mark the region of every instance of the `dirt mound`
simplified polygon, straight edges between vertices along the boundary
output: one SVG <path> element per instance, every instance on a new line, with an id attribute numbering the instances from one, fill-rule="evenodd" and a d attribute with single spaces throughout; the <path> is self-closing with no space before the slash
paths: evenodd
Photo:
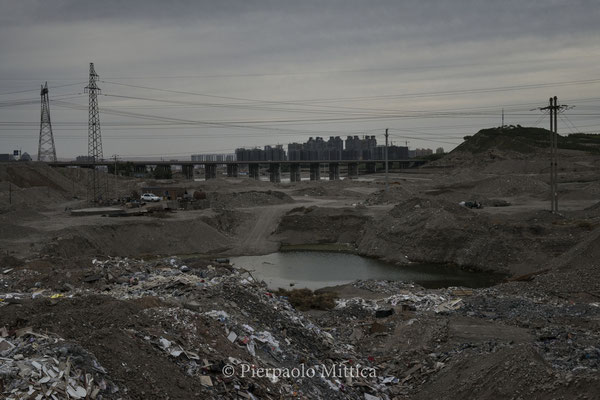
<path id="1" fill-rule="evenodd" d="M 55 237 L 51 242 L 46 245 L 42 253 L 66 258 L 87 255 L 92 256 L 103 255 L 126 256 L 135 256 L 153 254 L 175 254 L 210 253 L 222 251 L 231 246 L 231 239 L 199 219 L 185 221 L 153 220 L 148 221 L 128 222 L 124 221 L 117 225 L 102 225 L 80 226 L 61 230 L 54 233 Z"/>
<path id="2" fill-rule="evenodd" d="M 471 183 L 466 185 L 472 185 L 473 192 L 480 193 L 487 196 L 492 196 L 507 197 L 525 194 L 530 195 L 534 195 L 542 193 L 549 193 L 549 185 L 536 177 L 528 176 L 511 175 L 509 176 L 501 176 L 489 178 L 481 181 Z"/>
<path id="3" fill-rule="evenodd" d="M 498 150 L 515 152 L 520 153 L 531 153 L 536 151 L 541 148 L 546 148 L 548 144 L 550 132 L 546 129 L 534 127 L 509 126 L 504 127 L 485 129 L 481 130 L 474 135 L 465 137 L 465 141 L 449 154 L 464 152 L 476 154 L 493 150 Z"/>
<path id="4" fill-rule="evenodd" d="M 335 197 L 357 197 L 361 195 L 355 191 L 350 190 L 346 190 L 336 185 L 319 185 L 317 186 L 310 186 L 297 189 L 291 191 L 291 194 L 295 196 Z"/>
<path id="5" fill-rule="evenodd" d="M 588 302 L 596 302 L 600 296 L 600 230 L 596 226 L 586 237 L 585 239 L 578 243 L 558 258 L 554 260 L 552 264 L 553 270 L 541 276 L 534 281 L 534 286 L 539 290 L 547 292 L 557 293 L 570 298 L 580 298 Z"/>
<path id="6" fill-rule="evenodd" d="M 474 135 L 465 137 L 465 141 L 449 154 L 465 152 L 475 154 L 497 150 L 502 151 L 515 153 L 528 154 L 534 153 L 542 149 L 547 149 L 549 145 L 550 133 L 547 129 L 532 127 L 512 126 L 508 126 L 485 129 L 481 130 Z M 596 154 L 600 153 L 600 136 L 591 134 L 572 134 L 567 136 L 558 135 L 558 149 L 575 150 Z"/>
<path id="7" fill-rule="evenodd" d="M 536 175 L 509 175 L 489 176 L 481 178 L 480 175 L 476 175 L 476 179 L 469 179 L 469 175 L 460 173 L 453 178 L 447 179 L 452 183 L 441 181 L 432 189 L 425 191 L 424 194 L 458 203 L 462 201 L 476 200 L 486 206 L 495 206 L 499 199 L 519 196 L 532 197 L 546 196 L 549 192 L 549 185 Z"/>
<path id="8" fill-rule="evenodd" d="M 270 190 L 266 191 L 257 191 L 235 192 L 228 193 L 212 192 L 207 193 L 207 198 L 212 208 L 239 208 L 293 203 L 294 201 L 290 196 L 280 191 L 275 191 Z"/>
<path id="9" fill-rule="evenodd" d="M 506 271 L 510 267 L 530 272 L 539 264 L 565 252 L 574 245 L 584 229 L 575 225 L 554 225 L 552 220 L 547 218 L 536 218 L 531 221 L 520 220 L 502 221 L 479 210 L 471 210 L 449 201 L 437 198 L 412 198 L 395 206 L 385 218 L 372 218 L 365 227 L 365 231 L 358 243 L 359 251 L 364 254 L 399 261 L 416 261 L 450 263 L 487 270 Z"/>
<path id="10" fill-rule="evenodd" d="M 42 186 L 21 188 L 14 185 L 9 189 L 4 181 L 0 186 L 0 207 L 5 210 L 13 206 L 16 208 L 29 208 L 41 211 L 47 210 L 49 206 L 64 202 L 72 197 L 67 192 L 48 187 L 40 187 Z"/>
<path id="11" fill-rule="evenodd" d="M 370 205 L 394 204 L 411 197 L 414 196 L 414 192 L 404 186 L 396 185 L 391 185 L 389 191 L 386 191 L 385 189 L 369 194 L 365 200 L 363 204 Z"/>
<path id="12" fill-rule="evenodd" d="M 15 201 L 10 204 L 5 204 L 0 207 L 0 223 L 9 222 L 38 221 L 49 218 L 40 212 L 45 210 L 45 207 L 41 207 L 39 204 L 29 205 L 20 204 Z M 4 193 L 0 192 L 0 197 L 4 195 Z"/>
<path id="13" fill-rule="evenodd" d="M 213 214 L 200 217 L 202 221 L 226 235 L 234 235 L 242 223 L 252 217 L 249 214 L 235 210 L 223 209 L 216 209 Z"/>
<path id="14" fill-rule="evenodd" d="M 565 381 L 558 382 L 549 364 L 540 356 L 532 345 L 527 344 L 510 348 L 502 349 L 493 354 L 461 354 L 459 359 L 452 366 L 448 366 L 427 385 L 426 389 L 416 395 L 413 399 L 446 399 L 467 398 L 488 399 L 511 398 L 515 392 L 515 387 L 521 388 L 520 394 L 530 399 L 546 399 L 550 397 L 555 398 L 559 392 L 564 395 L 575 392 L 580 397 L 585 393 L 594 398 L 597 382 L 584 381 L 578 382 L 570 388 L 565 387 L 570 385 Z"/>
<path id="15" fill-rule="evenodd" d="M 550 132 L 545 129 L 533 127 L 506 126 L 481 130 L 472 136 L 465 136 L 465 141 L 451 152 L 440 159 L 429 163 L 425 168 L 455 168 L 463 166 L 475 167 L 482 172 L 498 174 L 506 174 L 543 173 L 547 172 L 549 160 L 549 142 Z M 591 171 L 595 169 L 594 159 L 600 152 L 600 135 L 588 135 L 572 134 L 558 137 L 559 163 L 561 171 L 577 172 L 582 171 Z"/>
<path id="16" fill-rule="evenodd" d="M 283 243 L 292 245 L 301 244 L 332 243 L 353 243 L 359 240 L 364 226 L 370 218 L 362 214 L 361 210 L 350 208 L 335 209 L 318 207 L 307 207 L 309 208 L 302 207 L 296 208 L 283 216 L 274 234 L 276 239 Z"/>
<path id="17" fill-rule="evenodd" d="M 77 168 L 53 168 L 44 163 L 31 162 L 33 163 L 12 163 L 0 165 L 0 181 L 10 182 L 20 188 L 43 187 L 49 187 L 57 191 L 68 194 L 72 193 L 74 188 L 78 190 L 84 189 L 87 181 L 87 176 L 92 170 Z"/>
<path id="18" fill-rule="evenodd" d="M 297 196 L 334 196 L 338 193 L 337 191 L 327 190 L 330 189 L 323 186 L 319 186 L 317 187 L 309 187 L 293 190 L 290 194 Z"/>

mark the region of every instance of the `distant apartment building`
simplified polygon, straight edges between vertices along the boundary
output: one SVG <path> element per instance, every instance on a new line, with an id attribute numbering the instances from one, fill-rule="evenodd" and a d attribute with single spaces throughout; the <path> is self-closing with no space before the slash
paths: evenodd
<path id="1" fill-rule="evenodd" d="M 348 160 L 372 160 L 376 159 L 376 150 L 377 144 L 376 137 L 366 135 L 361 139 L 357 136 L 347 136 L 345 143 L 345 149 L 343 153 L 343 159 Z"/>
<path id="2" fill-rule="evenodd" d="M 236 149 L 235 155 L 237 161 L 284 161 L 287 159 L 285 151 L 282 145 L 278 145 L 274 146 L 266 146 L 262 149 L 258 148 L 250 148 L 252 149 L 240 148 Z"/>
<path id="3" fill-rule="evenodd" d="M 327 160 L 341 160 L 343 156 L 343 140 L 338 136 L 334 137 L 332 136 L 326 141 L 321 137 L 310 137 L 308 141 L 304 143 L 292 143 L 288 145 L 288 159 L 294 161 Z"/>

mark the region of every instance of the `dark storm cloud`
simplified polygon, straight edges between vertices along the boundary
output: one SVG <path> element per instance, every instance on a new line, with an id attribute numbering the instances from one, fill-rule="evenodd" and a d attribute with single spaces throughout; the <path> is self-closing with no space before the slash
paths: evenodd
<path id="1" fill-rule="evenodd" d="M 2 1 L 2 22 L 19 24 L 25 21 L 40 23 L 71 23 L 104 20 L 116 20 L 123 23 L 150 20 L 157 24 L 185 23 L 218 20 L 228 20 L 234 23 L 227 28 L 234 29 L 236 19 L 243 25 L 246 16 L 259 16 L 267 26 L 281 22 L 289 23 L 290 33 L 303 26 L 308 29 L 302 33 L 318 36 L 321 31 L 338 31 L 343 34 L 359 30 L 373 34 L 370 38 L 374 40 L 383 39 L 386 32 L 410 32 L 425 35 L 443 32 L 445 40 L 462 40 L 466 38 L 485 38 L 500 35 L 507 37 L 524 34 L 539 35 L 563 35 L 575 32 L 597 32 L 599 9 L 597 1 L 523 1 L 519 0 L 497 1 L 425 1 L 419 0 L 407 1 L 322 0 L 286 1 L 277 0 L 267 1 L 222 0 L 216 1 L 108 0 L 102 1 L 62 0 L 48 1 L 38 0 Z M 315 25 L 321 28 L 314 31 Z"/>
<path id="2" fill-rule="evenodd" d="M 76 1 L 6 1 L 0 0 L 0 93 L 21 89 L 33 82 L 49 80 L 52 86 L 87 80 L 87 63 L 93 61 L 102 79 L 153 86 L 227 96 L 277 100 L 357 97 L 399 93 L 417 93 L 596 78 L 599 51 L 597 22 L 600 8 L 595 1 L 324 1 Z M 475 98 L 462 96 L 450 100 L 446 97 L 420 98 L 404 101 L 350 103 L 345 105 L 403 110 L 509 104 L 515 102 L 515 93 L 502 93 Z M 186 110 L 179 108 L 158 111 L 178 118 L 221 120 L 258 120 L 284 118 L 299 115 L 271 112 L 213 109 Z M 198 101 L 197 97 L 151 92 L 102 84 L 106 93 L 149 96 Z M 146 102 L 102 97 L 102 106 L 148 107 Z M 220 147 L 266 143 L 263 137 L 242 142 L 220 138 Z M 520 102 L 547 98 L 546 92 L 523 91 L 518 98 Z M 362 124 L 333 126 L 332 130 L 381 128 L 382 121 L 376 125 Z M 56 111 L 59 118 L 85 120 L 86 115 L 61 109 Z M 566 96 L 588 96 L 567 86 L 562 93 Z M 329 130 L 332 125 L 320 127 L 313 124 L 303 128 Z M 0 109 L 0 121 L 8 118 L 6 112 Z"/>

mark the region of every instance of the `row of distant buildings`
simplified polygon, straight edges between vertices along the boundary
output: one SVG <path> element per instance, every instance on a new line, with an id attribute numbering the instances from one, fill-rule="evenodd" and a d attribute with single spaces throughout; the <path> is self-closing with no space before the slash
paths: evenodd
<path id="1" fill-rule="evenodd" d="M 287 153 L 283 145 L 248 148 L 237 148 L 234 154 L 200 154 L 192 155 L 190 160 L 199 162 L 208 161 L 216 162 L 245 161 L 310 161 L 317 160 L 322 161 L 345 160 L 385 160 L 385 145 L 378 145 L 375 136 L 366 135 L 362 137 L 356 136 L 349 136 L 344 140 L 338 136 L 332 136 L 327 140 L 321 137 L 310 137 L 305 143 L 290 143 L 287 147 Z M 433 154 L 433 149 L 421 149 L 409 150 L 407 146 L 388 145 L 388 160 L 400 160 L 427 156 Z M 444 153 L 444 148 L 438 148 L 435 153 Z"/>
<path id="2" fill-rule="evenodd" d="M 321 137 L 310 137 L 305 143 L 290 143 L 285 151 L 283 145 L 271 146 L 264 146 L 264 148 L 237 148 L 234 155 L 193 155 L 191 161 L 276 161 L 351 160 L 385 160 L 385 145 L 378 145 L 375 136 L 366 135 L 362 137 L 356 136 L 349 136 L 344 140 L 338 136 L 332 136 L 327 140 Z M 407 146 L 388 145 L 388 160 L 399 160 L 425 156 L 433 154 L 433 149 L 423 149 L 409 150 Z M 436 152 L 443 152 L 443 148 L 438 148 Z"/>

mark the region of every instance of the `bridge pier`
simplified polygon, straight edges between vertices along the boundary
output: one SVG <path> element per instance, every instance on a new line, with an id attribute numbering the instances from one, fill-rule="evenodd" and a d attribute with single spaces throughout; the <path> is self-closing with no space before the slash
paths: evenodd
<path id="1" fill-rule="evenodd" d="M 290 167 L 290 181 L 293 182 L 300 182 L 301 180 L 301 168 L 300 164 L 291 164 Z"/>
<path id="2" fill-rule="evenodd" d="M 182 172 L 185 178 L 188 179 L 192 180 L 194 177 L 194 165 L 182 165 Z"/>
<path id="3" fill-rule="evenodd" d="M 227 177 L 233 177 L 237 178 L 238 176 L 238 164 L 228 164 L 226 165 L 227 169 Z"/>
<path id="4" fill-rule="evenodd" d="M 276 183 L 280 183 L 281 181 L 281 165 L 279 164 L 274 164 L 272 163 L 269 168 L 270 180 L 270 182 Z"/>
<path id="5" fill-rule="evenodd" d="M 316 181 L 320 180 L 320 164 L 318 163 L 311 163 L 310 166 L 310 179 L 311 181 L 318 180 Z"/>
<path id="6" fill-rule="evenodd" d="M 340 178 L 340 172 L 339 174 L 340 168 L 338 163 L 330 163 L 329 166 L 329 180 L 339 180 Z"/>
<path id="7" fill-rule="evenodd" d="M 259 180 L 259 175 L 260 165 L 258 164 L 249 164 L 248 167 L 249 173 L 249 177 L 252 179 Z"/>
<path id="8" fill-rule="evenodd" d="M 214 179 L 216 179 L 216 174 L 217 166 L 214 164 L 205 164 L 205 180 Z"/>
<path id="9" fill-rule="evenodd" d="M 136 174 L 145 175 L 147 172 L 147 166 L 145 165 L 134 165 L 134 174 Z"/>
<path id="10" fill-rule="evenodd" d="M 348 178 L 353 179 L 359 178 L 358 177 L 358 163 L 348 163 Z"/>
<path id="11" fill-rule="evenodd" d="M 367 173 L 375 173 L 376 171 L 376 162 L 368 162 L 367 161 L 366 166 Z"/>

